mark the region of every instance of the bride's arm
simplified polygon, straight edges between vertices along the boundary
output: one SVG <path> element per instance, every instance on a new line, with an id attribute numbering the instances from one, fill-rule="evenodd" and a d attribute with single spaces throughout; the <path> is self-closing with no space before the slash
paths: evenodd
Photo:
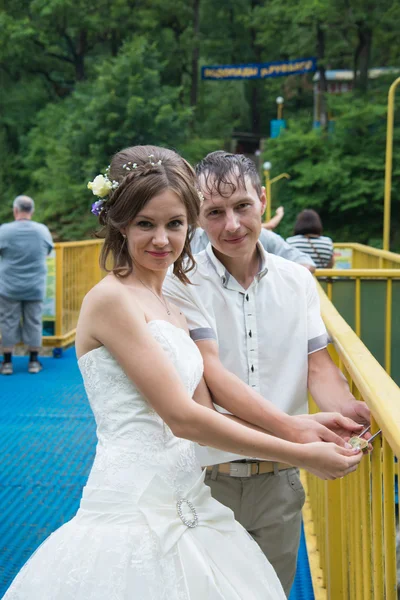
<path id="1" fill-rule="evenodd" d="M 205 382 L 204 378 L 203 376 L 201 380 L 193 395 L 193 400 L 199 404 L 212 410 L 216 412 L 225 418 L 230 419 L 240 424 L 253 430 L 261 432 L 265 434 L 269 432 L 255 425 L 241 419 L 231 414 L 221 413 L 218 412 L 215 407 L 209 391 Z"/>
<path id="2" fill-rule="evenodd" d="M 151 335 L 145 321 L 143 312 L 132 300 L 132 296 L 119 289 L 96 286 L 85 299 L 85 318 L 91 322 L 91 335 L 107 348 L 121 366 L 126 374 L 133 382 L 177 437 L 185 438 L 206 445 L 245 456 L 254 456 L 304 467 L 324 477 L 331 478 L 339 477 L 355 469 L 362 456 L 357 455 L 351 450 L 326 443 L 298 444 L 289 442 L 252 430 L 192 401 L 185 388 L 176 370 L 160 346 Z"/>

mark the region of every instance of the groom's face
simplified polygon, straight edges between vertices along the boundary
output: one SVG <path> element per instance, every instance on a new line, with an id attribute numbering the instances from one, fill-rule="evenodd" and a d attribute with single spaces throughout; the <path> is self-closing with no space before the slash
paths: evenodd
<path id="1" fill-rule="evenodd" d="M 214 189 L 212 193 L 205 187 L 203 177 L 199 177 L 199 184 L 204 197 L 204 201 L 201 207 L 200 216 L 200 225 L 206 232 L 213 247 L 222 254 L 234 258 L 253 251 L 256 246 L 261 230 L 261 217 L 265 209 L 266 202 L 264 189 L 260 197 L 249 179 L 245 177 L 245 187 L 237 181 L 232 182 L 237 188 L 232 194 L 232 187 L 226 184 L 221 185 L 219 193 Z"/>

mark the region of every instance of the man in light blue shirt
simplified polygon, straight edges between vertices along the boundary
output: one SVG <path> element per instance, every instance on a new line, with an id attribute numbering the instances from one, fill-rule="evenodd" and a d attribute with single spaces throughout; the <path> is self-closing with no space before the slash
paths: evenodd
<path id="1" fill-rule="evenodd" d="M 14 222 L 0 226 L 0 331 L 2 336 L 3 356 L 3 362 L 0 368 L 0 374 L 9 375 L 13 374 L 12 355 L 14 347 L 18 342 L 23 341 L 28 347 L 30 355 L 28 369 L 29 373 L 37 373 L 43 368 L 38 359 L 38 355 L 42 342 L 42 322 L 43 302 L 45 295 L 46 273 L 46 258 L 54 246 L 50 232 L 46 226 L 31 220 L 34 212 L 34 202 L 29 196 L 17 196 L 13 204 Z"/>

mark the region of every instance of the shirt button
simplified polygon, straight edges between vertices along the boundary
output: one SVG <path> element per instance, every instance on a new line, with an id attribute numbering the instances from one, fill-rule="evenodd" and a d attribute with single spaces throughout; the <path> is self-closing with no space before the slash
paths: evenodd
<path id="1" fill-rule="evenodd" d="M 246 300 L 249 301 L 249 296 L 250 295 L 246 294 Z"/>
<path id="2" fill-rule="evenodd" d="M 255 371 L 253 364 L 251 367 L 251 371 L 254 372 L 254 369 Z"/>
<path id="3" fill-rule="evenodd" d="M 250 329 L 249 334 L 250 339 L 252 336 L 252 332 Z"/>

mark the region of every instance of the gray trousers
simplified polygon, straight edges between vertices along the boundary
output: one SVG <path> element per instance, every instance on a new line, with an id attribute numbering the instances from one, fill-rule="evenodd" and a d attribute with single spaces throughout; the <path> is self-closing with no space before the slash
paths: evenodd
<path id="1" fill-rule="evenodd" d="M 298 469 L 291 468 L 273 473 L 262 474 L 249 477 L 238 478 L 225 474 L 218 473 L 215 480 L 211 479 L 215 474 L 206 473 L 206 482 L 211 488 L 212 496 L 233 511 L 236 519 L 248 532 L 258 544 L 274 568 L 288 597 L 295 577 L 301 527 L 301 510 L 305 500 L 305 494 L 300 479 Z"/>
<path id="2" fill-rule="evenodd" d="M 30 348 L 39 350 L 42 344 L 42 325 L 43 301 L 22 301 L 14 300 L 0 296 L 0 329 L 2 337 L 2 344 L 3 348 L 11 348 L 22 341 Z"/>

